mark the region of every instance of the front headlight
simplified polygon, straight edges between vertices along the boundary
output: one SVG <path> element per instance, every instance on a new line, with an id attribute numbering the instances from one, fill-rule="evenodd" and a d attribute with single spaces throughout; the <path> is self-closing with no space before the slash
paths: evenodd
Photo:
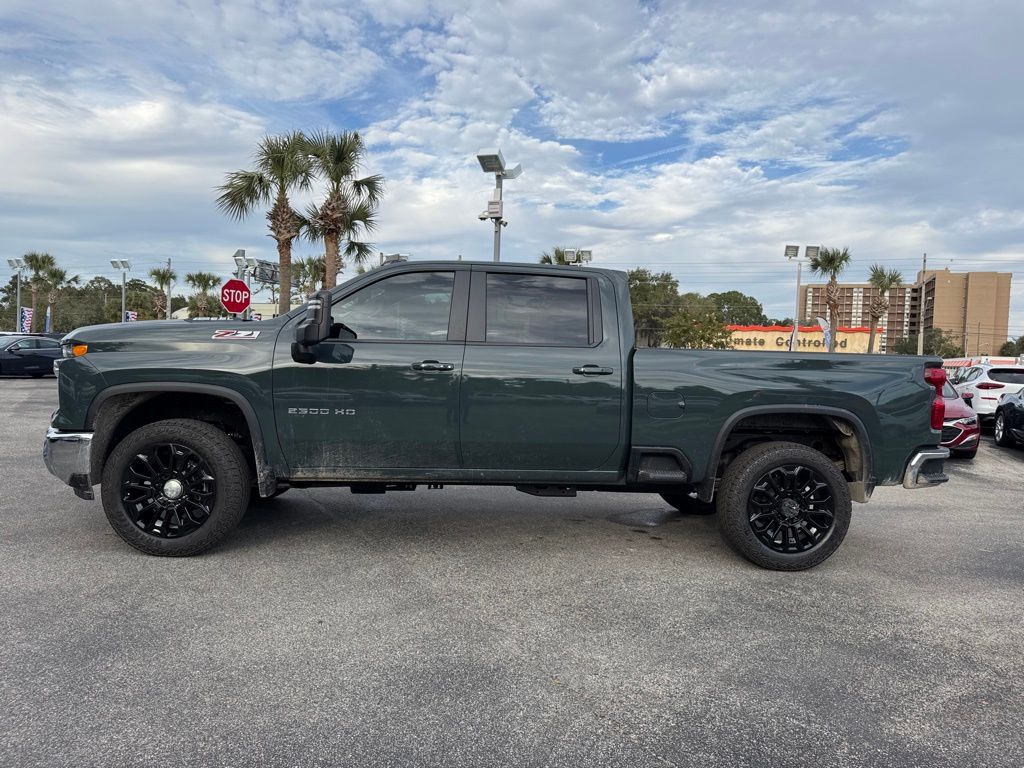
<path id="1" fill-rule="evenodd" d="M 79 357 L 86 354 L 88 350 L 88 346 L 84 343 L 69 342 L 61 344 L 62 358 L 68 358 Z"/>
<path id="2" fill-rule="evenodd" d="M 957 420 L 957 423 L 967 426 L 971 426 L 978 423 L 978 418 L 975 416 L 969 416 Z"/>

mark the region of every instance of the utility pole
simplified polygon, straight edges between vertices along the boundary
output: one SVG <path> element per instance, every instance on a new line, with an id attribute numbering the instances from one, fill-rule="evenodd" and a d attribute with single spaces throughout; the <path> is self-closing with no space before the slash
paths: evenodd
<path id="1" fill-rule="evenodd" d="M 171 297 L 171 287 L 172 283 L 169 277 L 167 287 L 167 298 L 166 319 L 170 321 L 172 312 L 171 306 L 172 302 Z M 167 268 L 169 274 L 171 270 L 171 257 L 167 257 Z"/>
<path id="2" fill-rule="evenodd" d="M 917 348 L 917 355 L 924 355 L 924 321 L 925 299 L 924 292 L 926 264 L 927 264 L 927 254 L 923 252 L 921 273 L 919 283 L 921 287 L 919 291 L 918 331 Z"/>
<path id="3" fill-rule="evenodd" d="M 15 332 L 21 332 L 21 282 L 22 274 L 25 268 L 25 264 L 22 258 L 7 259 L 7 261 L 10 267 L 15 270 L 16 276 L 16 295 Z"/>

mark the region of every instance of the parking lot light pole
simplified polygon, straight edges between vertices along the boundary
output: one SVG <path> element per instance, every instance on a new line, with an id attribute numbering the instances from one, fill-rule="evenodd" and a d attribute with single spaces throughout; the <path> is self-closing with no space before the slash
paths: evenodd
<path id="1" fill-rule="evenodd" d="M 252 257 L 246 257 L 244 249 L 237 249 L 233 255 L 237 270 L 236 275 L 238 279 L 243 280 L 250 289 L 251 295 L 251 277 L 257 268 L 258 264 L 257 260 Z M 242 319 L 247 320 L 251 319 L 252 312 L 251 305 L 242 314 Z"/>
<path id="2" fill-rule="evenodd" d="M 130 261 L 118 259 L 111 259 L 111 264 L 115 270 L 120 270 L 122 275 L 121 308 L 121 323 L 127 322 L 126 301 L 126 273 L 130 270 L 131 266 Z"/>
<path id="3" fill-rule="evenodd" d="M 21 314 L 21 280 L 23 272 L 26 267 L 24 260 L 20 258 L 10 258 L 6 260 L 8 264 L 15 271 L 16 277 L 16 303 L 15 324 L 14 331 L 20 332 Z"/>
<path id="4" fill-rule="evenodd" d="M 500 256 L 501 228 L 509 223 L 503 217 L 503 179 L 516 179 L 522 172 L 522 165 L 518 164 L 508 169 L 500 150 L 479 151 L 477 158 L 483 171 L 487 173 L 495 173 L 495 189 L 493 197 L 488 203 L 487 210 L 478 215 L 479 220 L 493 220 L 494 232 L 493 261 L 500 262 Z"/>
<path id="5" fill-rule="evenodd" d="M 803 261 L 799 257 L 799 245 L 786 245 L 785 250 L 785 257 L 791 261 L 795 260 L 797 264 L 796 289 L 795 311 L 790 343 L 790 352 L 797 351 L 801 309 L 801 302 L 800 298 L 802 265 Z M 820 246 L 805 246 L 805 259 L 810 260 L 816 258 L 820 250 Z"/>

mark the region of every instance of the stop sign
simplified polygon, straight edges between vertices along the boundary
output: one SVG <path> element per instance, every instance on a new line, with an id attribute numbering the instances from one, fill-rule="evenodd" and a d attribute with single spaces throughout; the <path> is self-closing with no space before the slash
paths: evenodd
<path id="1" fill-rule="evenodd" d="M 224 284 L 221 289 L 220 296 L 221 302 L 226 310 L 230 313 L 237 314 L 244 312 L 250 306 L 251 294 L 250 289 L 242 280 L 236 279 L 231 279 Z"/>

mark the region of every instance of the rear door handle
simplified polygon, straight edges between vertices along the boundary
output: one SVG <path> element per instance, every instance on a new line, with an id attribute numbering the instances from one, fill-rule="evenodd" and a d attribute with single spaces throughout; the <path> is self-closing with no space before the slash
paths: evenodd
<path id="1" fill-rule="evenodd" d="M 419 371 L 450 371 L 454 370 L 454 364 L 446 363 L 442 363 L 436 360 L 425 360 L 425 361 L 411 364 L 411 369 Z"/>
<path id="2" fill-rule="evenodd" d="M 610 375 L 614 373 L 613 369 L 609 367 L 603 367 L 591 364 L 575 367 L 572 370 L 573 373 L 578 375 L 589 376 Z"/>

